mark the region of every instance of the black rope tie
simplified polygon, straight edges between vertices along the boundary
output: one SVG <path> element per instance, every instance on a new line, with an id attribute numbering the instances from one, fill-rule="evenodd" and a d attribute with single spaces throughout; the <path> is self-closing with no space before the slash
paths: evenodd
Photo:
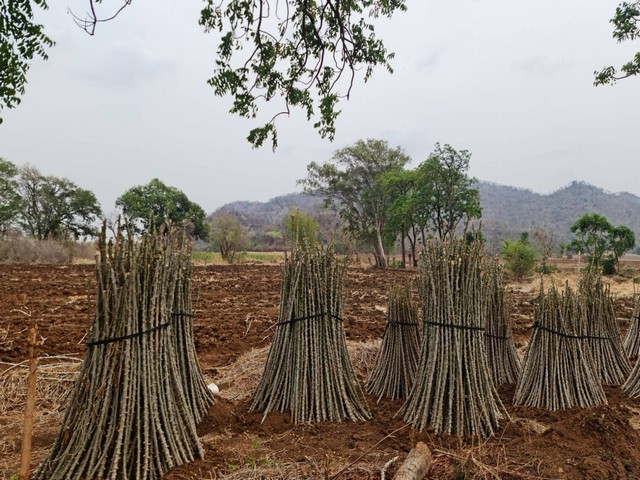
<path id="1" fill-rule="evenodd" d="M 276 326 L 299 322 L 299 321 L 303 321 L 311 319 L 320 318 L 326 316 L 334 319 L 340 321 L 344 320 L 340 317 L 332 313 L 320 312 L 322 313 L 302 317 L 294 318 L 284 321 L 280 321 L 276 323 Z"/>
<path id="2" fill-rule="evenodd" d="M 390 325 L 408 326 L 412 326 L 417 327 L 418 325 L 418 323 L 412 322 L 406 322 L 389 320 L 387 324 Z"/>
<path id="3" fill-rule="evenodd" d="M 431 325 L 446 327 L 454 329 L 468 330 L 483 331 L 484 327 L 480 326 L 462 325 L 442 322 L 430 321 L 424 321 L 424 324 Z"/>
<path id="4" fill-rule="evenodd" d="M 610 337 L 604 336 L 582 335 L 567 334 L 567 333 L 551 329 L 551 328 L 541 325 L 537 322 L 533 323 L 533 328 L 543 330 L 557 335 L 563 338 L 566 338 L 582 340 L 588 339 L 589 340 L 610 340 Z"/>
<path id="5" fill-rule="evenodd" d="M 192 313 L 188 312 L 176 312 L 171 314 L 171 316 L 175 318 L 188 318 L 192 319 L 196 316 Z"/>
<path id="6" fill-rule="evenodd" d="M 144 331 L 134 333 L 127 335 L 97 340 L 89 341 L 85 344 L 89 347 L 97 345 L 103 345 L 116 342 L 127 340 L 145 335 L 146 334 L 151 333 L 167 327 L 171 324 L 168 321 L 167 323 L 161 324 Z"/>
<path id="7" fill-rule="evenodd" d="M 396 326 L 400 327 L 407 326 L 418 327 L 418 323 L 408 322 L 396 321 L 392 320 L 388 320 L 385 326 L 385 331 L 391 326 Z"/>
<path id="8" fill-rule="evenodd" d="M 494 339 L 505 340 L 509 340 L 513 337 L 511 335 L 507 336 L 503 336 L 495 334 L 487 333 L 485 330 L 485 337 L 496 338 Z"/>

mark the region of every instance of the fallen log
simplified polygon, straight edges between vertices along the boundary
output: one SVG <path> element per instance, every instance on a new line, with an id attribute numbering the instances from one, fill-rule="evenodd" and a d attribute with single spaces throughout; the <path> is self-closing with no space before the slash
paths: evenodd
<path id="1" fill-rule="evenodd" d="M 421 480 L 425 478 L 429 471 L 433 461 L 431 453 L 428 447 L 422 442 L 418 442 L 414 448 L 410 452 L 394 477 L 394 480 Z"/>

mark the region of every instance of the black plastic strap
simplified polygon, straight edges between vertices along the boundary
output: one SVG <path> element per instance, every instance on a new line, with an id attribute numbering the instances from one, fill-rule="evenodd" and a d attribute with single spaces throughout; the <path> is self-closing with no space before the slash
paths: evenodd
<path id="1" fill-rule="evenodd" d="M 390 320 L 387 323 L 387 325 L 391 325 L 408 326 L 412 326 L 417 327 L 418 325 L 418 323 L 414 322 L 406 322 Z"/>
<path id="2" fill-rule="evenodd" d="M 280 321 L 275 325 L 283 325 L 311 319 L 324 317 L 325 315 L 330 317 L 339 321 L 344 321 L 341 317 L 331 313 L 321 312 L 322 313 L 307 316 L 303 317 L 293 318 L 289 320 L 284 321 Z"/>
<path id="3" fill-rule="evenodd" d="M 172 317 L 183 318 L 193 318 L 196 316 L 192 313 L 186 312 L 176 312 L 171 314 Z"/>
<path id="4" fill-rule="evenodd" d="M 477 330 L 479 331 L 484 330 L 484 327 L 480 326 L 462 325 L 442 322 L 428 321 L 424 321 L 425 324 L 432 325 L 441 326 L 450 328 L 454 329 L 469 330 Z"/>
<path id="5" fill-rule="evenodd" d="M 503 336 L 487 333 L 485 330 L 485 337 L 496 338 L 494 339 L 504 340 L 508 340 L 512 338 L 512 336 Z"/>
<path id="6" fill-rule="evenodd" d="M 134 333 L 127 335 L 92 341 L 89 341 L 85 344 L 89 347 L 97 345 L 102 345 L 122 341 L 138 337 L 161 329 L 166 327 L 170 325 L 170 322 L 166 322 L 168 323 L 161 324 L 144 331 Z"/>
<path id="7" fill-rule="evenodd" d="M 537 322 L 533 323 L 533 328 L 534 328 L 550 332 L 564 338 L 576 339 L 583 340 L 587 339 L 600 340 L 610 340 L 610 337 L 604 336 L 581 335 L 567 334 L 567 333 L 551 329 L 551 328 L 541 325 Z"/>

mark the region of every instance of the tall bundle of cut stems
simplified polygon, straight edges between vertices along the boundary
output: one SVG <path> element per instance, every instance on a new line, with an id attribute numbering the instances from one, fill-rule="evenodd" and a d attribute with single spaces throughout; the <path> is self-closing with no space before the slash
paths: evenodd
<path id="1" fill-rule="evenodd" d="M 367 392 L 378 397 L 378 401 L 384 397 L 394 399 L 407 397 L 412 386 L 418 363 L 420 345 L 418 317 L 417 307 L 412 300 L 411 288 L 410 284 L 404 285 L 393 283 L 389 291 L 389 297 L 386 327 L 374 369 L 372 371 L 367 383 Z"/>
<path id="2" fill-rule="evenodd" d="M 640 357 L 640 295 L 636 294 L 635 299 L 634 308 L 630 325 L 626 333 L 623 344 L 626 354 L 629 359 L 635 359 Z"/>
<path id="3" fill-rule="evenodd" d="M 606 398 L 589 349 L 584 342 L 585 338 L 581 333 L 578 297 L 567 284 L 561 294 L 555 286 L 550 287 L 546 296 L 541 285 L 539 304 L 536 309 L 534 329 L 524 361 L 524 369 L 513 400 L 514 405 L 521 405 L 546 408 L 552 410 L 567 409 L 577 406 L 585 408 L 606 403 Z"/>
<path id="4" fill-rule="evenodd" d="M 605 286 L 600 275 L 588 272 L 580 278 L 578 289 L 579 311 L 579 334 L 584 337 L 585 347 L 590 350 L 595 372 L 603 384 L 619 386 L 625 382 L 631 371 L 631 366 L 625 354 L 620 332 L 616 318 L 613 302 L 608 285 Z"/>
<path id="5" fill-rule="evenodd" d="M 343 283 L 347 262 L 336 257 L 332 247 L 308 246 L 295 248 L 285 260 L 283 268 L 279 318 L 263 375 L 254 395 L 251 410 L 264 411 L 264 418 L 271 411 L 290 411 L 293 423 L 368 419 L 370 415 L 363 393 L 358 383 L 347 352 L 343 321 Z"/>
<path id="6" fill-rule="evenodd" d="M 195 314 L 192 303 L 191 286 L 192 267 L 190 242 L 183 236 L 176 252 L 178 272 L 176 283 L 174 308 L 173 315 L 175 348 L 178 361 L 179 377 L 182 381 L 183 389 L 196 424 L 200 422 L 206 415 L 209 408 L 214 402 L 214 398 L 206 383 L 198 362 L 193 333 L 193 321 Z M 176 235 L 176 240 L 180 239 Z"/>
<path id="7" fill-rule="evenodd" d="M 636 296 L 632 321 L 625 338 L 624 344 L 626 352 L 629 358 L 640 358 L 640 296 Z M 640 361 L 637 361 L 634 366 L 628 378 L 623 385 L 622 388 L 628 395 L 635 398 L 640 397 Z"/>
<path id="8" fill-rule="evenodd" d="M 516 350 L 509 318 L 508 307 L 505 294 L 504 277 L 502 268 L 497 258 L 487 262 L 484 273 L 485 301 L 486 312 L 485 343 L 488 363 L 494 383 L 497 386 L 507 383 L 517 383 L 522 371 L 521 362 Z"/>
<path id="9" fill-rule="evenodd" d="M 478 240 L 469 244 L 460 239 L 454 239 L 443 243 L 427 245 L 422 258 L 420 273 L 424 321 L 422 349 L 414 386 L 398 414 L 417 429 L 422 430 L 430 424 L 436 433 L 446 433 L 456 435 L 475 434 L 486 437 L 494 433 L 501 419 L 508 416 L 494 386 L 487 362 L 484 335 L 484 312 L 481 270 L 482 246 Z"/>
<path id="10" fill-rule="evenodd" d="M 120 230 L 114 242 L 106 240 L 106 229 L 104 225 L 99 243 L 100 255 L 95 265 L 98 289 L 95 318 L 89 337 L 88 347 L 58 435 L 51 450 L 36 474 L 36 478 L 44 480 L 71 479 L 109 479 L 132 478 L 139 480 L 159 479 L 172 467 L 202 457 L 195 421 L 184 392 L 174 345 L 171 317 L 178 273 L 174 244 L 166 235 L 144 234 L 137 243 L 132 233 L 125 237 Z"/>

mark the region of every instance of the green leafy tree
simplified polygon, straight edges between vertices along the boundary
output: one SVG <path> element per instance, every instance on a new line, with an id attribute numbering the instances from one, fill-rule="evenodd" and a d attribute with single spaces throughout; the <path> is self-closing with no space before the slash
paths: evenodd
<path id="1" fill-rule="evenodd" d="M 628 2 L 622 2 L 616 9 L 615 14 L 611 21 L 614 26 L 613 35 L 614 39 L 621 42 L 640 38 L 640 30 L 639 26 L 640 18 L 640 0 Z M 640 52 L 637 52 L 631 60 L 620 67 L 620 72 L 613 66 L 606 67 L 599 71 L 595 71 L 595 85 L 614 84 L 618 80 L 637 75 L 640 73 Z"/>
<path id="2" fill-rule="evenodd" d="M 570 231 L 575 235 L 569 245 L 569 249 L 575 252 L 585 253 L 588 257 L 590 268 L 605 268 L 605 273 L 614 273 L 619 267 L 619 258 L 627 251 L 635 247 L 635 233 L 623 225 L 613 226 L 606 217 L 597 213 L 588 213 L 579 218 L 571 227 Z"/>
<path id="3" fill-rule="evenodd" d="M 370 139 L 365 142 L 360 140 L 353 145 L 336 151 L 331 161 L 324 164 L 310 163 L 307 168 L 307 178 L 299 181 L 303 186 L 306 193 L 325 196 L 325 205 L 335 207 L 346 224 L 346 228 L 353 238 L 370 244 L 375 254 L 377 266 L 385 268 L 387 264 L 383 237 L 387 220 L 389 196 L 382 182 L 382 175 L 391 171 L 400 171 L 411 159 L 399 148 L 389 148 L 387 141 Z"/>
<path id="4" fill-rule="evenodd" d="M 416 172 L 412 170 L 393 170 L 382 175 L 381 180 L 383 186 L 386 190 L 388 196 L 387 219 L 384 232 L 387 244 L 399 237 L 402 257 L 402 266 L 406 268 L 406 255 L 405 240 L 408 241 L 413 265 L 417 267 L 417 258 L 416 254 L 418 237 L 418 230 L 417 213 L 422 206 L 415 198 L 415 182 Z"/>
<path id="5" fill-rule="evenodd" d="M 223 259 L 232 264 L 238 253 L 247 249 L 249 244 L 247 235 L 243 227 L 235 216 L 225 212 L 221 212 L 213 215 L 211 222 L 211 238 L 213 246 L 219 251 Z"/>
<path id="6" fill-rule="evenodd" d="M 124 215 L 138 225 L 140 231 L 148 229 L 150 221 L 156 226 L 170 224 L 186 228 L 191 237 L 205 240 L 209 239 L 209 226 L 206 221 L 206 215 L 202 207 L 192 201 L 179 189 L 166 185 L 155 177 L 148 184 L 133 187 L 120 196 L 116 201 L 116 206 L 121 208 Z"/>
<path id="7" fill-rule="evenodd" d="M 38 170 L 33 167 L 27 166 L 20 169 L 18 183 L 18 187 L 21 201 L 19 214 L 17 218 L 18 224 L 30 235 L 38 239 L 59 239 L 71 236 L 77 239 L 83 237 L 97 235 L 96 222 L 101 214 L 101 209 L 93 192 L 80 188 L 68 179 L 42 175 Z"/>
<path id="8" fill-rule="evenodd" d="M 21 200 L 18 189 L 19 185 L 18 178 L 18 168 L 10 161 L 0 158 L 0 236 L 4 235 L 17 217 L 20 211 Z"/>
<path id="9" fill-rule="evenodd" d="M 5 108 L 13 108 L 21 102 L 21 97 L 25 92 L 27 81 L 26 76 L 32 61 L 36 57 L 47 59 L 46 48 L 53 46 L 53 42 L 45 35 L 42 25 L 35 23 L 33 8 L 35 6 L 47 10 L 47 4 L 45 0 L 0 0 L 0 112 Z"/>
<path id="10" fill-rule="evenodd" d="M 635 234 L 628 226 L 623 225 L 612 228 L 610 235 L 610 248 L 611 256 L 615 264 L 616 271 L 619 271 L 619 260 L 625 253 L 633 248 L 636 243 Z"/>
<path id="11" fill-rule="evenodd" d="M 232 96 L 231 112 L 245 118 L 255 119 L 262 102 L 281 101 L 280 111 L 263 124 L 251 130 L 247 138 L 254 147 L 261 146 L 269 137 L 274 149 L 277 145 L 276 119 L 282 115 L 289 115 L 292 109 L 300 108 L 322 136 L 333 139 L 340 98 L 349 98 L 355 78 L 361 72 L 366 82 L 378 66 L 392 72 L 390 62 L 393 57 L 375 31 L 379 17 L 390 17 L 397 11 L 406 11 L 405 0 L 233 0 L 226 2 L 205 0 L 199 20 L 205 32 L 214 31 L 220 33 L 213 75 L 208 81 L 217 96 Z M 46 9 L 45 0 L 3 0 L 0 5 L 3 20 L 0 24 L 0 59 L 8 58 L 0 67 L 0 74 L 9 77 L 7 83 L 1 76 L 0 88 L 7 86 L 2 95 L 5 104 L 16 103 L 15 92 L 23 88 L 28 63 L 34 55 L 46 57 L 44 49 L 52 43 L 44 34 L 41 26 L 33 23 L 31 7 L 32 2 Z M 74 15 L 75 22 L 93 36 L 98 24 L 116 17 L 132 0 L 122 0 L 121 6 L 114 14 L 112 3 L 108 14 L 100 15 L 102 0 L 89 0 L 90 7 L 84 19 Z"/>
<path id="12" fill-rule="evenodd" d="M 571 233 L 575 235 L 569 244 L 569 250 L 587 255 L 590 265 L 596 267 L 600 267 L 604 256 L 610 246 L 610 235 L 613 227 L 605 216 L 595 213 L 588 213 L 579 218 L 570 228 Z"/>
<path id="13" fill-rule="evenodd" d="M 298 244 L 304 247 L 309 247 L 314 245 L 317 243 L 319 234 L 319 225 L 311 216 L 296 209 L 291 211 L 286 215 L 284 220 L 285 228 L 285 236 L 290 245 Z"/>
<path id="14" fill-rule="evenodd" d="M 441 241 L 454 235 L 459 224 L 481 216 L 481 211 L 479 193 L 473 186 L 477 183 L 477 179 L 469 177 L 468 173 L 471 154 L 466 150 L 457 151 L 446 143 L 443 148 L 437 142 L 434 150 L 429 156 L 416 170 L 416 191 L 414 199 L 422 207 L 417 213 L 419 224 L 425 238 L 427 230 L 431 227 Z"/>
<path id="15" fill-rule="evenodd" d="M 538 257 L 536 250 L 528 241 L 528 236 L 523 236 L 515 241 L 511 241 L 505 240 L 501 251 L 501 255 L 505 260 L 507 268 L 511 271 L 519 282 L 525 277 L 533 273 Z"/>

